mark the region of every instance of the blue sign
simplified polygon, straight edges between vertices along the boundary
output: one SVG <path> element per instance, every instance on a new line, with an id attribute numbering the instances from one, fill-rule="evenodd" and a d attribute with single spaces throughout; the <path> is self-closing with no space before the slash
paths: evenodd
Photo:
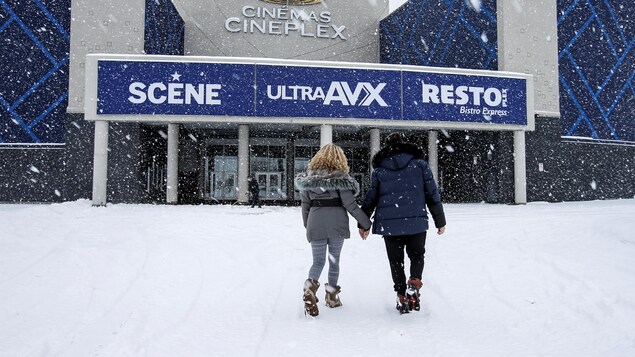
<path id="1" fill-rule="evenodd" d="M 98 61 L 97 114 L 154 114 L 199 115 L 254 116 L 253 95 L 254 65 L 205 63 L 162 62 L 114 61 Z"/>
<path id="2" fill-rule="evenodd" d="M 495 77 L 488 77 L 477 75 L 444 74 L 421 72 L 413 72 L 403 71 L 403 120 L 434 121 L 523 125 L 527 125 L 526 90 L 526 81 L 522 79 Z"/>
<path id="3" fill-rule="evenodd" d="M 255 64 L 251 63 L 224 63 L 110 60 L 98 60 L 97 114 L 183 115 L 297 118 L 328 118 L 369 119 L 512 125 L 527 125 L 527 79 L 489 76 L 478 73 L 472 74 L 438 73 L 405 70 L 400 68 L 376 69 Z"/>
<path id="4" fill-rule="evenodd" d="M 313 67 L 256 65 L 256 116 L 265 117 L 303 117 L 388 119 L 399 118 L 401 114 L 401 76 L 399 71 Z"/>

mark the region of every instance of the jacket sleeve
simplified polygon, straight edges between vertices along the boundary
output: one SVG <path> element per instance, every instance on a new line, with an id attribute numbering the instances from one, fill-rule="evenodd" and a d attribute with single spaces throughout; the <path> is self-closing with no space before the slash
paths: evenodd
<path id="1" fill-rule="evenodd" d="M 443 206 L 438 189 L 431 170 L 429 166 L 425 161 L 421 160 L 421 165 L 423 172 L 424 185 L 426 205 L 427 205 L 433 219 L 435 223 L 435 227 L 438 228 L 444 227 L 446 223 Z"/>
<path id="2" fill-rule="evenodd" d="M 361 210 L 365 213 L 367 217 L 371 218 L 374 211 L 377 205 L 379 197 L 379 183 L 376 170 L 374 170 L 371 175 L 371 183 L 369 188 L 365 195 L 364 199 L 362 203 Z M 361 227 L 358 223 L 358 228 L 365 228 Z"/>
<path id="3" fill-rule="evenodd" d="M 308 219 L 309 213 L 311 206 L 311 200 L 308 191 L 301 191 L 301 207 L 303 222 L 304 227 L 306 228 L 307 226 Z"/>
<path id="4" fill-rule="evenodd" d="M 368 230 L 371 226 L 371 222 L 367 215 L 362 211 L 355 201 L 353 191 L 351 190 L 344 190 L 340 192 L 340 197 L 342 202 L 342 206 L 349 212 L 358 223 L 358 227 Z"/>

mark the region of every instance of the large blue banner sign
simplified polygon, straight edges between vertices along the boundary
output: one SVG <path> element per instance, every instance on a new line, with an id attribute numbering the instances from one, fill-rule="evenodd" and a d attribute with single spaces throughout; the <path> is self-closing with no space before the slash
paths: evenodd
<path id="1" fill-rule="evenodd" d="M 527 126 L 527 79 L 492 76 L 480 72 L 472 74 L 427 72 L 400 68 L 374 69 L 252 63 L 227 63 L 109 60 L 98 60 L 96 115 L 178 115 L 259 117 L 264 118 L 336 118 L 468 123 L 479 126 L 489 124 Z"/>
<path id="2" fill-rule="evenodd" d="M 526 90 L 526 80 L 522 79 L 461 75 L 403 71 L 403 91 L 404 119 L 411 120 L 481 123 L 527 125 Z"/>
<path id="3" fill-rule="evenodd" d="M 256 116 L 267 117 L 303 117 L 384 119 L 401 118 L 401 76 L 399 71 L 371 70 L 361 69 L 259 65 L 256 68 Z"/>
<path id="4" fill-rule="evenodd" d="M 104 61 L 99 61 L 98 70 L 98 94 L 97 110 L 98 114 L 154 114 L 254 116 L 253 95 L 254 65 L 168 62 Z"/>

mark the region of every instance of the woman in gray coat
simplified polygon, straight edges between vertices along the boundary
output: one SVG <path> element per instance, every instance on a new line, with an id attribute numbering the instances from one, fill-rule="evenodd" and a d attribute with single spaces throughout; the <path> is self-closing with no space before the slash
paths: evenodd
<path id="1" fill-rule="evenodd" d="M 350 237 L 348 212 L 362 227 L 371 228 L 371 222 L 367 215 L 362 211 L 355 201 L 354 197 L 359 191 L 359 184 L 348 174 L 349 169 L 346 157 L 339 146 L 332 144 L 327 144 L 318 151 L 309 163 L 307 172 L 299 174 L 295 179 L 295 187 L 301 191 L 301 203 L 302 213 L 307 239 L 311 243 L 313 260 L 304 288 L 303 298 L 305 305 L 305 312 L 312 316 L 317 316 L 319 312 L 317 305 L 316 293 L 320 285 L 318 281 L 326 262 L 326 255 L 328 247 L 329 259 L 328 282 L 325 287 L 326 293 L 326 305 L 333 308 L 342 305 L 338 295 L 341 289 L 338 285 L 340 254 L 343 246 L 344 240 Z"/>

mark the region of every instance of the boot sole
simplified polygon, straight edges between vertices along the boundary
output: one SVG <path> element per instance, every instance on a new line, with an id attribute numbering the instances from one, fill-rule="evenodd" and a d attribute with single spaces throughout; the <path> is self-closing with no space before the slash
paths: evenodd
<path id="1" fill-rule="evenodd" d="M 410 312 L 410 310 L 407 304 L 405 304 L 401 306 L 398 304 L 397 303 L 396 308 L 399 311 L 400 315 L 411 313 Z"/>

